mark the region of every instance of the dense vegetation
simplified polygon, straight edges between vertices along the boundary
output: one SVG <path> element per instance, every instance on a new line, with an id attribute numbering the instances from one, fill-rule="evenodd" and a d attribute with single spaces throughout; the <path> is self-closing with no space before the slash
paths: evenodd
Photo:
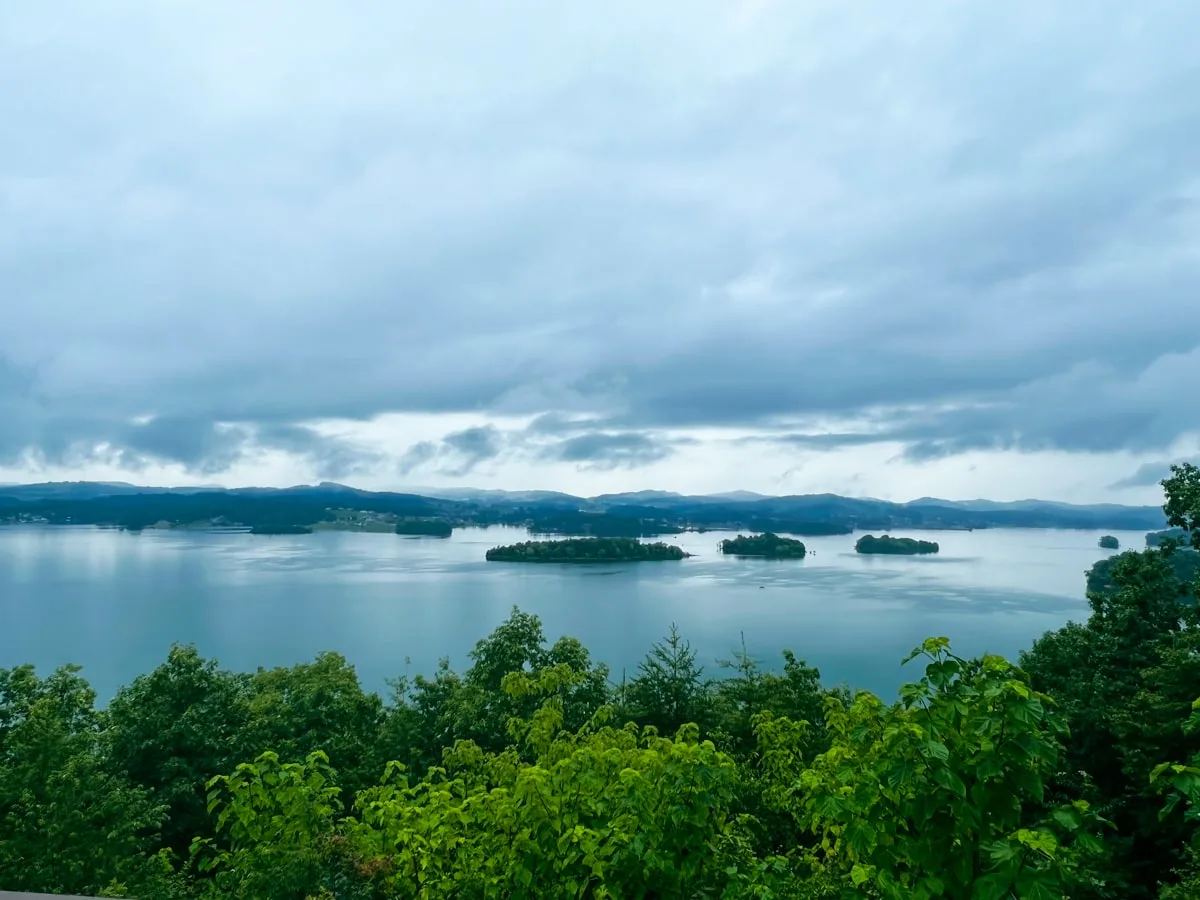
<path id="1" fill-rule="evenodd" d="M 1186 545 L 1191 541 L 1191 534 L 1188 530 L 1176 527 L 1146 534 L 1146 547 L 1156 547 L 1160 546 L 1168 539 Z"/>
<path id="2" fill-rule="evenodd" d="M 633 538 L 580 538 L 555 541 L 536 542 L 532 541 L 489 549 L 486 554 L 487 561 L 546 563 L 574 563 L 681 560 L 689 556 L 681 548 L 663 543 L 643 543 Z"/>
<path id="3" fill-rule="evenodd" d="M 855 551 L 861 554 L 880 554 L 899 555 L 930 554 L 939 552 L 939 545 L 935 542 L 905 538 L 896 538 L 885 534 L 879 537 L 867 534 L 856 540 Z"/>
<path id="4" fill-rule="evenodd" d="M 722 541 L 720 547 L 722 553 L 732 555 L 752 557 L 763 557 L 777 559 L 804 558 L 807 554 L 806 546 L 798 540 L 781 537 L 771 532 L 755 536 L 740 536 Z"/>
<path id="5" fill-rule="evenodd" d="M 1193 549 L 1180 549 L 1162 557 L 1164 564 L 1171 570 L 1173 577 L 1183 585 L 1190 585 L 1200 574 L 1200 552 Z M 1117 589 L 1114 569 L 1121 564 L 1127 554 L 1119 554 L 1096 562 L 1087 573 L 1087 588 L 1089 592 L 1100 593 L 1108 593 Z"/>
<path id="6" fill-rule="evenodd" d="M 1175 552 L 1152 548 L 1111 558 L 1111 590 L 1089 594 L 1091 617 L 1042 636 L 1016 665 L 997 657 L 960 659 L 944 638 L 929 638 L 914 654 L 919 668 L 891 705 L 868 693 L 822 688 L 818 672 L 787 652 L 781 671 L 765 671 L 742 650 L 709 678 L 674 628 L 629 678 L 617 682 L 572 638 L 547 644 L 537 618 L 517 612 L 476 646 L 461 674 L 444 662 L 432 676 L 397 680 L 388 701 L 361 689 L 352 667 L 334 653 L 298 666 L 239 675 L 178 646 L 159 667 L 121 690 L 104 711 L 75 667 L 40 676 L 29 666 L 0 671 L 0 888 L 172 900 L 231 897 L 268 900 L 422 898 L 716 898 L 1028 900 L 1196 900 L 1200 888 L 1200 618 L 1195 585 L 1181 586 L 1170 565 Z M 1178 466 L 1164 485 L 1172 525 L 1200 526 L 1200 471 Z"/>
<path id="7" fill-rule="evenodd" d="M 1116 537 L 1112 535 L 1103 535 L 1098 542 L 1098 546 L 1103 549 L 1119 549 L 1120 543 Z"/>
<path id="8" fill-rule="evenodd" d="M 399 535 L 408 535 L 442 537 L 451 537 L 454 528 L 448 522 L 436 520 L 400 520 L 395 527 L 395 533 Z"/>

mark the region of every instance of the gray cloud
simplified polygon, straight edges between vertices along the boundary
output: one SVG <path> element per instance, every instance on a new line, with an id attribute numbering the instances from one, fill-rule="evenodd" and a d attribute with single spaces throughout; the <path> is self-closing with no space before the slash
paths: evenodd
<path id="1" fill-rule="evenodd" d="M 1200 284 L 1200 195 L 1193 158 L 1200 139 L 1191 8 L 1168 0 L 1076 6 L 1022 0 L 997 6 L 864 0 L 828 6 L 693 1 L 649 8 L 623 0 L 601 12 L 519 0 L 500 23 L 479 3 L 455 10 L 379 4 L 364 14 L 216 0 L 195 11 L 116 0 L 45 41 L 53 13 L 43 4 L 15 4 L 1 14 L 0 114 L 12 139 L 0 144 L 0 276 L 5 303 L 0 345 L 0 463 L 36 456 L 67 463 L 100 453 L 131 467 L 162 459 L 213 474 L 262 447 L 298 453 L 329 478 L 382 465 L 377 455 L 307 429 L 302 423 L 400 411 L 535 414 L 529 435 L 474 429 L 408 449 L 399 467 L 464 475 L 511 450 L 593 465 L 636 465 L 670 449 L 657 435 L 672 426 L 739 425 L 815 450 L 893 440 L 919 461 L 982 448 L 1160 452 L 1199 421 Z"/>
<path id="2" fill-rule="evenodd" d="M 1196 466 L 1200 466 L 1200 456 L 1194 456 L 1189 458 L 1177 458 L 1170 460 L 1143 464 L 1131 474 L 1108 486 L 1113 490 L 1121 490 L 1142 487 L 1155 486 L 1172 475 L 1170 466 L 1185 463 L 1189 463 Z"/>
<path id="3" fill-rule="evenodd" d="M 433 468 L 441 474 L 460 477 L 470 473 L 483 463 L 497 458 L 504 451 L 507 438 L 505 434 L 493 426 L 479 426 L 448 434 L 437 442 L 426 441 L 413 445 L 402 456 L 398 464 L 398 473 L 405 476 L 415 471 L 428 468 L 433 464 Z"/>
<path id="4" fill-rule="evenodd" d="M 143 424 L 131 424 L 116 440 L 111 449 L 121 455 L 129 465 L 140 468 L 150 461 L 164 461 L 181 463 L 187 470 L 208 475 L 226 470 L 243 455 L 248 439 L 247 433 L 241 428 L 225 427 L 200 419 L 177 416 L 173 417 L 156 417 Z"/>
<path id="5" fill-rule="evenodd" d="M 380 452 L 361 447 L 343 439 L 323 435 L 308 427 L 284 424 L 269 424 L 258 427 L 253 440 L 258 446 L 285 451 L 306 459 L 312 464 L 318 477 L 323 480 L 337 480 L 369 472 L 384 464 L 386 458 Z"/>
<path id="6" fill-rule="evenodd" d="M 681 440 L 670 440 L 642 432 L 628 432 L 610 433 L 594 431 L 574 436 L 542 448 L 541 454 L 543 458 L 580 464 L 586 467 L 603 470 L 622 468 L 637 468 L 665 459 L 674 453 Z"/>

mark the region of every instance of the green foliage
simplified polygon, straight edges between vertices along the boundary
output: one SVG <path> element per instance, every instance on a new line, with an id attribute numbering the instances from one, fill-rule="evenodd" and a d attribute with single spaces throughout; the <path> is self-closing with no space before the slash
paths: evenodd
<path id="1" fill-rule="evenodd" d="M 1163 551 L 1161 557 L 1179 584 L 1177 594 L 1181 599 L 1195 593 L 1190 587 L 1200 575 L 1200 552 L 1189 549 L 1167 551 L 1166 545 L 1154 545 Z M 1087 589 L 1089 593 L 1111 593 L 1117 590 L 1117 585 L 1113 575 L 1114 566 L 1120 565 L 1123 559 L 1130 558 L 1126 555 L 1137 551 L 1127 551 L 1123 554 L 1119 554 L 1097 561 L 1087 573 Z"/>
<path id="2" fill-rule="evenodd" d="M 317 750 L 324 753 L 351 791 L 375 781 L 384 761 L 376 755 L 384 713 L 379 696 L 362 690 L 355 671 L 339 653 L 322 653 L 311 663 L 259 671 L 249 679 L 249 717 L 242 740 L 253 755 L 272 749 L 286 759 L 304 759 Z"/>
<path id="3" fill-rule="evenodd" d="M 669 634 L 660 642 L 656 642 L 639 667 L 637 676 L 630 682 L 624 700 L 630 713 L 640 723 L 667 735 L 674 735 L 684 724 L 700 722 L 707 724 L 709 701 L 708 691 L 702 678 L 703 670 L 696 662 L 696 653 L 679 634 L 673 622 Z"/>
<path id="4" fill-rule="evenodd" d="M 1178 809 L 1160 817 L 1161 798 L 1150 776 L 1163 761 L 1188 759 L 1200 750 L 1200 736 L 1179 727 L 1200 685 L 1200 633 L 1194 588 L 1179 577 L 1197 571 L 1187 566 L 1196 551 L 1178 551 L 1166 540 L 1161 549 L 1122 553 L 1100 563 L 1089 574 L 1091 616 L 1085 624 L 1071 624 L 1038 640 L 1021 659 L 1036 688 L 1055 696 L 1071 727 L 1066 763 L 1052 785 L 1056 796 L 1086 799 L 1116 826 L 1106 842 L 1112 858 L 1105 874 L 1113 897 L 1148 898 L 1156 895 L 1160 881 L 1172 881 L 1182 851 L 1194 829 Z M 1193 521 L 1197 501 L 1194 470 L 1178 466 L 1175 478 L 1164 481 L 1168 498 L 1164 508 L 1173 525 L 1185 525 Z"/>
<path id="5" fill-rule="evenodd" d="M 1061 897 L 1079 875 L 1080 861 L 1101 846 L 1092 834 L 1097 822 L 1084 801 L 1049 809 L 1045 803 L 1045 782 L 1056 768 L 1065 727 L 1052 711 L 1050 699 L 1032 689 L 1025 674 L 998 656 L 970 662 L 950 654 L 947 640 L 936 637 L 914 652 L 929 659 L 924 678 L 901 689 L 902 702 L 889 708 L 870 694 L 859 693 L 848 706 L 832 697 L 827 703 L 826 722 L 833 743 L 792 781 L 773 785 L 772 800 L 791 810 L 820 840 L 814 853 L 822 866 L 856 888 L 872 887 L 883 898 Z M 785 723 L 764 720 L 759 733 L 768 754 L 787 755 L 794 740 Z"/>
<path id="6" fill-rule="evenodd" d="M 1191 545 L 1200 551 L 1200 468 L 1190 464 L 1171 465 L 1172 476 L 1161 482 L 1167 497 L 1163 508 L 1170 526 L 1190 531 Z"/>
<path id="7" fill-rule="evenodd" d="M 162 665 L 119 690 L 107 708 L 107 761 L 112 770 L 151 792 L 156 802 L 166 806 L 167 816 L 162 829 L 163 846 L 178 852 L 185 851 L 194 836 L 210 832 L 204 785 L 213 776 L 231 771 L 235 765 L 253 754 L 245 739 L 250 717 L 249 678 L 218 669 L 216 662 L 200 657 L 195 647 L 175 645 Z"/>
<path id="8" fill-rule="evenodd" d="M 42 680 L 30 665 L 0 671 L 0 887 L 10 890 L 55 893 L 96 893 L 111 883 L 136 878 L 145 865 L 150 836 L 163 820 L 164 809 L 153 802 L 147 792 L 105 769 L 101 740 L 101 717 L 93 708 L 95 694 L 72 666 L 62 668 Z"/>
<path id="9" fill-rule="evenodd" d="M 1191 537 L 1190 533 L 1186 530 L 1182 528 L 1171 528 L 1155 532 L 1147 533 L 1145 537 L 1145 542 L 1147 547 L 1159 547 L 1169 538 L 1179 543 L 1186 544 L 1190 543 Z"/>
<path id="10" fill-rule="evenodd" d="M 806 546 L 800 541 L 781 537 L 769 532 L 755 536 L 739 536 L 733 539 L 722 540 L 720 548 L 722 553 L 737 556 L 775 558 L 779 559 L 804 558 L 807 554 Z"/>
<path id="11" fill-rule="evenodd" d="M 869 534 L 863 536 L 857 540 L 855 546 L 856 552 L 863 554 L 905 555 L 930 554 L 939 552 L 939 545 L 935 542 L 905 538 L 895 538 L 885 534 L 879 537 Z"/>
<path id="12" fill-rule="evenodd" d="M 563 540 L 539 542 L 531 541 L 487 550 L 486 559 L 490 561 L 544 563 L 577 563 L 681 560 L 689 556 L 681 548 L 660 542 L 643 543 L 633 538 L 576 538 Z"/>
<path id="13" fill-rule="evenodd" d="M 218 776 L 208 782 L 208 810 L 216 814 L 216 828 L 228 842 L 228 850 L 208 839 L 198 838 L 190 848 L 199 871 L 209 876 L 202 886 L 204 896 L 223 897 L 303 898 L 316 895 L 326 883 L 337 846 L 335 835 L 340 789 L 332 783 L 334 775 L 323 752 L 311 753 L 303 763 L 281 763 L 277 754 L 266 751 L 253 762 L 240 764 L 230 776 Z"/>
<path id="14" fill-rule="evenodd" d="M 516 751 L 487 755 L 470 743 L 458 743 L 446 756 L 445 765 L 414 785 L 396 776 L 358 799 L 361 820 L 352 831 L 354 845 L 365 858 L 383 858 L 389 892 L 396 896 L 439 897 L 619 897 L 686 896 L 707 885 L 720 885 L 727 878 L 712 839 L 728 827 L 737 766 L 708 742 L 699 742 L 697 729 L 684 730 L 673 741 L 630 726 L 620 729 L 606 725 L 603 709 L 591 725 L 577 733 L 560 731 L 561 714 L 552 700 L 527 724 L 522 741 L 537 757 L 524 763 Z M 526 679 L 510 685 L 515 690 L 555 690 L 554 679 Z"/>

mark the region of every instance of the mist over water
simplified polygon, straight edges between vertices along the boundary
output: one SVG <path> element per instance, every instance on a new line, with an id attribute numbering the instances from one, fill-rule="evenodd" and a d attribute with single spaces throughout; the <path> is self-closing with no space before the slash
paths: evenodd
<path id="1" fill-rule="evenodd" d="M 720 556 L 716 545 L 730 533 L 688 534 L 663 538 L 697 555 L 682 562 L 582 566 L 487 563 L 483 558 L 488 547 L 529 539 L 523 529 L 457 529 L 450 540 L 331 532 L 293 537 L 149 530 L 139 534 L 80 527 L 0 527 L 0 668 L 33 662 L 43 674 L 63 663 L 79 663 L 104 704 L 118 687 L 163 661 L 172 642 L 191 643 L 229 669 L 244 670 L 303 662 L 324 649 L 345 654 L 368 689 L 386 691 L 386 679 L 402 674 L 431 673 L 443 655 L 459 670 L 467 667 L 469 649 L 506 617 L 513 606 L 541 616 L 549 641 L 565 634 L 577 637 L 620 678 L 623 667 L 632 672 L 653 643 L 675 622 L 711 675 L 741 642 L 770 669 L 781 665 L 785 647 L 819 668 L 827 685 L 842 682 L 893 698 L 898 685 L 920 674 L 898 662 L 927 635 L 947 635 L 959 654 L 1016 653 L 1045 631 L 1087 617 L 1084 571 L 1111 552 L 1096 547 L 1100 532 L 1021 529 L 966 532 L 894 532 L 939 541 L 942 551 L 934 557 L 858 556 L 853 549 L 855 535 L 803 539 L 816 553 L 801 561 L 741 560 Z M 1124 550 L 1143 547 L 1143 532 L 1115 532 Z"/>

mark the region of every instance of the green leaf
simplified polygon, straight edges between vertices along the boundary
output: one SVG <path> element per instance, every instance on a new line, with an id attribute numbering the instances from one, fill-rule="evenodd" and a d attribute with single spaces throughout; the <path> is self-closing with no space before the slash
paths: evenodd
<path id="1" fill-rule="evenodd" d="M 945 788 L 960 797 L 965 797 L 966 793 L 966 789 L 964 784 L 960 777 L 947 768 L 938 768 L 931 771 L 931 776 L 934 782 Z"/>
<path id="2" fill-rule="evenodd" d="M 873 880 L 875 872 L 874 867 L 855 863 L 851 870 L 851 880 L 856 887 L 860 887 L 864 884 Z"/>
<path id="3" fill-rule="evenodd" d="M 938 741 L 931 740 L 926 742 L 925 748 L 927 755 L 939 760 L 943 762 L 948 761 L 950 753 L 945 744 Z"/>

